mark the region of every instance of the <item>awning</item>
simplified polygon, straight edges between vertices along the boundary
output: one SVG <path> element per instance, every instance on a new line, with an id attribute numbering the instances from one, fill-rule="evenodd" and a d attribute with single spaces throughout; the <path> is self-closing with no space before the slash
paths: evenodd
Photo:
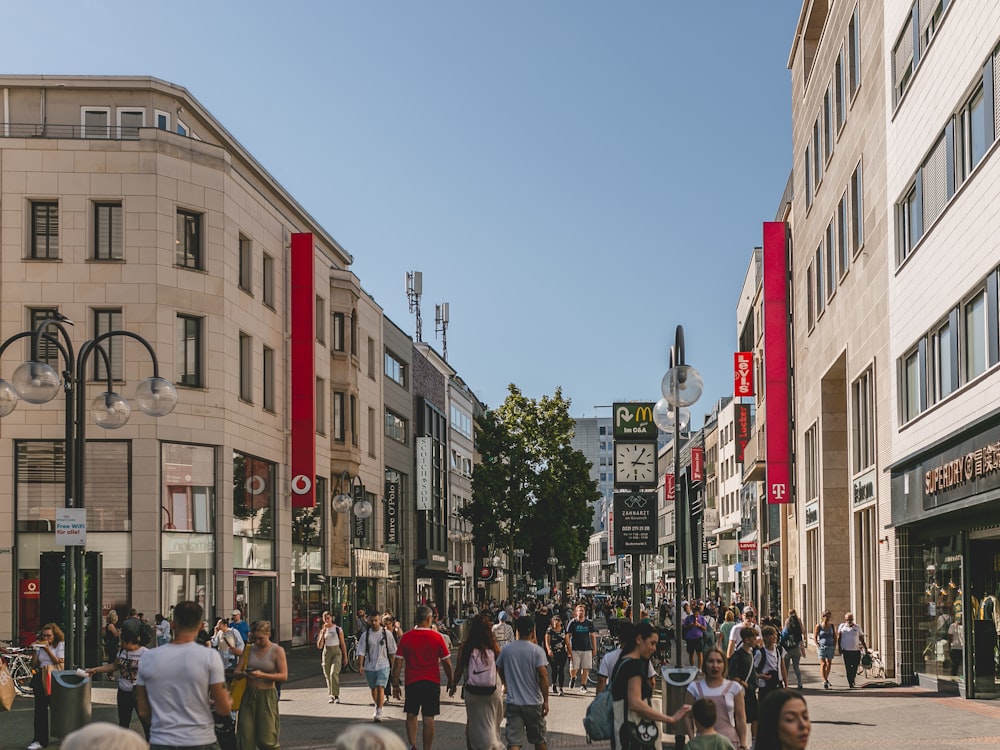
<path id="1" fill-rule="evenodd" d="M 739 528 L 734 524 L 730 524 L 709 532 L 716 536 L 723 536 L 735 532 Z"/>
<path id="2" fill-rule="evenodd" d="M 757 541 L 758 537 L 758 532 L 756 529 L 748 534 L 739 538 L 739 542 L 753 542 Z"/>

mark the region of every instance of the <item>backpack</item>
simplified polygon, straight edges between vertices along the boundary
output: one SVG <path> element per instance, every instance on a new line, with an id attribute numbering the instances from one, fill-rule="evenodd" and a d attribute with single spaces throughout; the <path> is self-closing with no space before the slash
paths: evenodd
<path id="1" fill-rule="evenodd" d="M 710 626 L 705 629 L 703 637 L 703 651 L 707 653 L 710 649 L 714 647 L 716 642 L 716 635 L 712 627 Z"/>
<path id="2" fill-rule="evenodd" d="M 488 695 L 495 693 L 497 675 L 495 654 L 490 648 L 483 651 L 474 648 L 470 654 L 466 671 L 465 690 L 476 695 Z"/>
<path id="3" fill-rule="evenodd" d="M 614 705 L 612 695 L 612 688 L 619 668 L 627 659 L 620 657 L 614 668 L 604 691 L 598 694 L 587 708 L 583 721 L 585 732 L 589 742 L 594 741 L 607 741 L 611 739 L 614 732 Z"/>

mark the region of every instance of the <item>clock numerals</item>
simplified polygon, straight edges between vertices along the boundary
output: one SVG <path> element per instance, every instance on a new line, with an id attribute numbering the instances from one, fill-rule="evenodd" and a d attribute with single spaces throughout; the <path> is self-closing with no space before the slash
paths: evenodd
<path id="1" fill-rule="evenodd" d="M 616 484 L 626 484 L 653 485 L 656 480 L 656 449 L 655 444 L 647 443 L 615 443 L 615 454 Z"/>

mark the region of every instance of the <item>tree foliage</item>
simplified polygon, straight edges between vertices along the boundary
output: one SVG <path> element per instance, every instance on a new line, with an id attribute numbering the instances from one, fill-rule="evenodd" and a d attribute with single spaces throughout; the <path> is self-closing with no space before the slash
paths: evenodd
<path id="1" fill-rule="evenodd" d="M 458 512 L 473 523 L 477 555 L 501 553 L 509 557 L 513 566 L 512 550 L 520 548 L 526 551 L 523 571 L 537 578 L 545 577 L 551 570 L 547 562 L 551 549 L 567 571 L 575 571 L 583 560 L 592 530 L 593 504 L 600 496 L 596 482 L 589 477 L 591 465 L 584 455 L 570 446 L 575 423 L 569 414 L 570 401 L 563 398 L 560 388 L 538 400 L 526 397 L 516 385 L 509 384 L 507 397 L 498 408 L 485 411 L 479 418 L 476 440 L 481 462 L 474 468 L 471 503 Z"/>

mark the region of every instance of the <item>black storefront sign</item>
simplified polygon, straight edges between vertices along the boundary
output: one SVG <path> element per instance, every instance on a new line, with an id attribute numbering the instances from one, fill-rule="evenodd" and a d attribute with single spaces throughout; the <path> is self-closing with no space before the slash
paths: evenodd
<path id="1" fill-rule="evenodd" d="M 367 524 L 366 519 L 358 517 L 357 515 L 352 513 L 353 523 L 354 538 L 359 539 L 364 539 L 367 535 Z M 353 495 L 354 503 L 357 504 L 365 499 L 365 490 L 364 485 L 360 483 L 355 483 L 353 490 Z"/>
<path id="2" fill-rule="evenodd" d="M 614 495 L 614 549 L 616 555 L 627 554 L 655 554 L 657 550 L 657 501 L 655 492 L 628 492 Z"/>
<path id="3" fill-rule="evenodd" d="M 399 507 L 399 482 L 386 481 L 385 485 L 384 496 L 384 543 L 388 545 L 394 545 L 399 543 L 398 539 Z"/>
<path id="4" fill-rule="evenodd" d="M 919 472 L 920 488 L 923 499 L 922 505 L 925 510 L 943 505 L 990 490 L 1000 488 L 1000 426 L 965 440 L 953 448 L 923 462 Z"/>

